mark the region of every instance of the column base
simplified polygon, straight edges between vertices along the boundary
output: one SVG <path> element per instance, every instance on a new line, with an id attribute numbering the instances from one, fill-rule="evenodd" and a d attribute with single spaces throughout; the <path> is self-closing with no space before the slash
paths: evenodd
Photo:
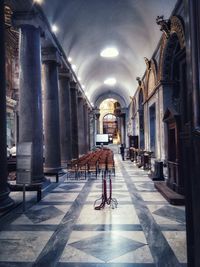
<path id="1" fill-rule="evenodd" d="M 0 192 L 0 211 L 4 211 L 10 208 L 14 205 L 14 200 L 12 200 L 9 196 L 10 191 L 8 188 L 7 191 L 3 192 Z"/>
<path id="2" fill-rule="evenodd" d="M 45 167 L 44 168 L 44 173 L 47 174 L 55 174 L 63 172 L 62 171 L 61 165 L 60 167 L 53 168 Z"/>
<path id="3" fill-rule="evenodd" d="M 45 181 L 45 177 L 43 173 L 41 174 L 43 175 L 36 176 L 32 176 L 32 179 L 31 184 L 41 184 Z"/>
<path id="4" fill-rule="evenodd" d="M 70 160 L 64 160 L 62 161 L 61 162 L 61 167 L 63 168 L 67 168 L 69 161 Z"/>

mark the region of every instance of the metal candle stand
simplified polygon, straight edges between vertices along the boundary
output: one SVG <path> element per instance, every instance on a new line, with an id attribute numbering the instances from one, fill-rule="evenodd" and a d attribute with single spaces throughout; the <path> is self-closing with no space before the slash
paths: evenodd
<path id="1" fill-rule="evenodd" d="M 112 172 L 108 171 L 107 166 L 106 169 L 102 171 L 102 196 L 99 198 L 95 200 L 94 205 L 94 209 L 96 210 L 100 210 L 104 208 L 106 204 L 111 206 L 113 208 L 111 209 L 117 208 L 118 203 L 116 198 L 112 198 L 112 184 L 111 173 Z M 108 197 L 107 190 L 107 183 L 109 187 L 109 195 Z M 101 202 L 98 206 L 97 204 L 100 200 Z M 108 180 L 107 178 L 108 176 Z"/>

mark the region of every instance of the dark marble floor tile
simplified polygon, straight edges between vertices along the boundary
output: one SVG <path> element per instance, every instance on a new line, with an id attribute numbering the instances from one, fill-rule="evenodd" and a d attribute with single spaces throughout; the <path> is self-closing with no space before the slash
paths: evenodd
<path id="1" fill-rule="evenodd" d="M 67 191 L 69 190 L 76 189 L 80 188 L 81 186 L 78 184 L 65 184 L 67 185 L 63 185 L 56 189 L 60 190 L 59 189 L 59 188 L 64 189 Z"/>
<path id="2" fill-rule="evenodd" d="M 43 222 L 47 220 L 52 219 L 64 214 L 63 212 L 52 205 L 51 206 L 43 208 L 36 210 L 31 210 L 25 213 L 26 216 L 35 224 Z"/>
<path id="3" fill-rule="evenodd" d="M 158 215 L 164 217 L 173 221 L 175 221 L 182 224 L 185 222 L 185 212 L 183 210 L 173 207 L 169 206 L 165 206 L 153 212 L 153 214 Z"/>
<path id="4" fill-rule="evenodd" d="M 123 183 L 122 185 L 118 184 L 112 184 L 112 189 L 119 189 L 123 187 Z M 102 188 L 102 185 L 96 185 L 96 188 Z"/>
<path id="5" fill-rule="evenodd" d="M 108 224 L 103 225 L 99 224 L 100 225 L 91 224 L 93 225 L 89 224 L 91 225 L 75 225 L 73 228 L 74 231 L 142 231 L 142 228 L 140 224 L 124 224 L 120 225 Z"/>
<path id="6" fill-rule="evenodd" d="M 0 262 L 0 267 L 32 267 L 32 263 L 30 262 Z"/>
<path id="7" fill-rule="evenodd" d="M 135 250 L 145 245 L 145 244 L 127 238 L 121 237 L 112 233 L 102 233 L 104 234 L 99 234 L 93 237 L 84 239 L 70 244 L 67 245 L 69 245 L 76 248 L 101 260 L 105 262 L 107 262 L 114 259 L 114 258 L 119 257 L 127 253 Z"/>
<path id="8" fill-rule="evenodd" d="M 48 225 L 44 224 L 46 225 L 11 225 L 0 227 L 0 231 L 14 231 L 12 232 L 19 231 L 37 231 L 35 232 L 43 231 L 41 232 L 46 231 L 55 231 L 57 227 L 57 225 Z"/>
<path id="9" fill-rule="evenodd" d="M 139 185 L 138 186 L 144 189 L 147 189 L 151 191 L 157 191 L 155 188 L 153 183 L 148 183 L 150 182 L 146 183 L 143 183 Z"/>
<path id="10" fill-rule="evenodd" d="M 57 263 L 59 264 L 55 266 L 58 267 L 156 267 L 156 265 L 155 264 L 147 263 Z M 174 265 L 173 267 L 175 267 Z"/>

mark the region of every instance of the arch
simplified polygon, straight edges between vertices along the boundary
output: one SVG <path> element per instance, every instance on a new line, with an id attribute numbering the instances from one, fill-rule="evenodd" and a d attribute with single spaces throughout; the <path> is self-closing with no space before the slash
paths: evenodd
<path id="1" fill-rule="evenodd" d="M 176 33 L 177 36 L 180 44 L 181 49 L 185 48 L 185 39 L 184 26 L 182 21 L 180 17 L 176 16 L 172 16 L 170 20 L 171 24 L 171 34 Z"/>
<path id="2" fill-rule="evenodd" d="M 160 60 L 159 65 L 159 79 L 162 80 L 170 80 L 172 76 L 173 56 L 175 51 L 177 47 L 177 45 L 179 45 L 181 50 L 185 49 L 185 38 L 184 27 L 182 21 L 179 17 L 175 16 L 172 16 L 170 20 L 170 26 L 171 24 L 170 31 L 170 35 L 168 39 L 167 39 L 165 35 L 163 33 L 161 44 Z"/>
<path id="3" fill-rule="evenodd" d="M 154 90 L 158 80 L 157 77 L 157 61 L 156 63 L 155 59 L 151 59 L 150 63 L 150 67 L 147 71 L 146 80 L 146 88 L 145 93 L 146 91 L 146 97 L 150 97 L 149 96 Z"/>
<path id="4" fill-rule="evenodd" d="M 137 98 L 133 97 L 132 102 L 132 116 L 134 116 L 135 115 L 137 111 L 136 104 L 136 99 Z"/>
<path id="5" fill-rule="evenodd" d="M 115 121 L 117 119 L 116 115 L 113 113 L 106 113 L 103 117 L 103 121 L 105 118 L 106 117 L 110 115 L 113 117 L 115 117 Z M 111 118 L 111 120 L 112 120 L 112 119 Z"/>
<path id="6" fill-rule="evenodd" d="M 105 100 L 109 98 L 112 98 L 117 100 L 120 104 L 122 108 L 128 107 L 127 106 L 125 99 L 120 95 L 114 92 L 107 92 L 105 93 L 104 93 L 97 97 L 95 101 L 94 102 L 94 106 L 98 108 L 99 108 L 100 104 Z"/>

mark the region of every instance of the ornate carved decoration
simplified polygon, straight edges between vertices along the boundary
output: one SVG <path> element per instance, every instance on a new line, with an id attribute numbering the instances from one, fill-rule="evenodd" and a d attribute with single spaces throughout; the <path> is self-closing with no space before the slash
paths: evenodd
<path id="1" fill-rule="evenodd" d="M 157 81 L 157 65 L 155 60 L 153 59 L 151 59 L 150 63 L 148 63 L 152 66 L 151 67 L 146 74 L 146 97 L 147 97 L 154 91 Z"/>
<path id="2" fill-rule="evenodd" d="M 163 35 L 161 43 L 160 53 L 159 68 L 158 79 L 161 80 L 170 80 L 171 78 L 171 74 L 173 58 L 174 49 L 176 49 L 177 40 L 180 44 L 180 48 L 183 49 L 185 48 L 185 37 L 183 25 L 181 21 L 177 16 L 173 16 L 170 20 L 170 35 L 167 40 L 166 35 Z"/>
<path id="3" fill-rule="evenodd" d="M 158 81 L 162 80 L 162 69 L 163 61 L 164 53 L 164 49 L 166 45 L 167 41 L 166 36 L 163 34 L 161 41 L 160 48 L 159 64 L 158 65 Z"/>
<path id="4" fill-rule="evenodd" d="M 157 16 L 156 21 L 156 22 L 160 27 L 160 31 L 162 31 L 165 35 L 167 39 L 170 37 L 170 33 L 171 29 L 170 30 L 171 26 L 170 28 L 170 22 L 169 20 L 165 20 L 164 17 L 165 16 Z"/>
<path id="5" fill-rule="evenodd" d="M 138 80 L 138 84 L 140 87 L 142 82 L 140 77 L 136 77 L 137 82 Z"/>
<path id="6" fill-rule="evenodd" d="M 171 24 L 171 33 L 176 33 L 176 34 L 178 37 L 181 49 L 183 49 L 185 46 L 185 36 L 184 31 L 183 24 L 181 20 L 181 19 L 176 16 L 172 16 L 171 20 L 170 18 Z"/>
<path id="7" fill-rule="evenodd" d="M 146 65 L 148 71 L 151 67 L 151 61 L 146 57 L 144 57 L 144 58 Z"/>

